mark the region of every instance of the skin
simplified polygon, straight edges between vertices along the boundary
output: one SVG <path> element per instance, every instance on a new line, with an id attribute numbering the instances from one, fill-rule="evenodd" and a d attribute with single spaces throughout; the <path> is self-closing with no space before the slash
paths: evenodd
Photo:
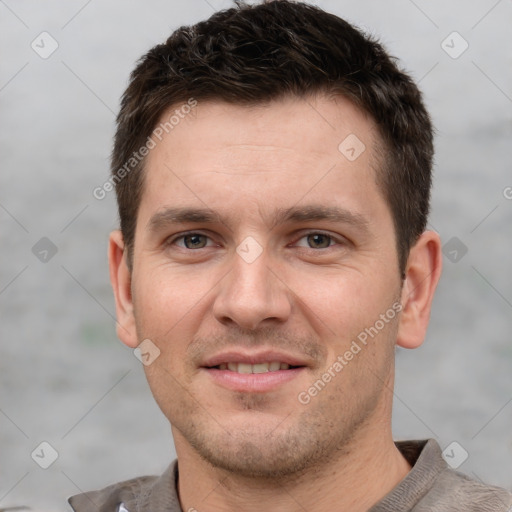
<path id="1" fill-rule="evenodd" d="M 395 345 L 414 349 L 423 342 L 429 318 L 431 303 L 441 270 L 440 241 L 437 233 L 426 231 L 410 251 L 404 282 L 400 277 L 392 215 L 375 178 L 379 163 L 370 149 L 381 143 L 373 122 L 345 99 L 319 96 L 307 99 L 290 98 L 254 107 L 235 106 L 217 102 L 202 102 L 148 154 L 144 190 L 137 219 L 132 272 L 128 267 L 121 232 L 111 233 L 109 259 L 118 317 L 118 337 L 132 349 L 148 338 L 161 350 L 158 358 L 144 369 L 155 399 L 170 422 L 179 462 L 179 495 L 183 510 L 233 511 L 272 510 L 317 512 L 327 507 L 358 512 L 367 510 L 406 476 L 410 467 L 392 442 L 391 417 Z M 300 358 L 306 367 L 290 380 L 269 391 L 236 391 L 217 384 L 201 366 L 207 358 L 233 347 L 243 351 L 277 349 Z M 307 405 L 296 398 L 322 376 L 362 333 L 398 302 L 403 309 L 377 333 Z M 283 218 L 277 214 L 292 208 L 307 212 L 319 207 L 343 209 L 344 218 Z M 163 212 L 170 208 L 205 209 L 214 216 L 213 222 L 188 218 L 175 222 Z M 356 134 L 367 148 L 356 160 L 350 162 L 337 148 L 349 134 Z M 235 250 L 250 236 L 263 250 L 250 264 Z"/>

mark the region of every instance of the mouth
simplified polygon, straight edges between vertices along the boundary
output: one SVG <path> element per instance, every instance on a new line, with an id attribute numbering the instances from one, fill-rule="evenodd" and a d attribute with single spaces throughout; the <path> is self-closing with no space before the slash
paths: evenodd
<path id="1" fill-rule="evenodd" d="M 270 362 L 265 362 L 253 364 L 248 363 L 236 362 L 223 363 L 209 368 L 212 369 L 235 372 L 241 374 L 261 374 L 270 372 L 274 372 L 282 370 L 287 370 L 302 367 L 300 366 L 293 366 L 283 362 L 277 361 Z"/>
<path id="2" fill-rule="evenodd" d="M 220 354 L 211 358 L 204 362 L 200 369 L 206 372 L 214 383 L 229 390 L 240 392 L 254 392 L 261 393 L 274 390 L 289 382 L 305 371 L 309 365 L 305 361 L 293 356 L 273 351 L 267 351 L 254 354 L 235 352 Z"/>

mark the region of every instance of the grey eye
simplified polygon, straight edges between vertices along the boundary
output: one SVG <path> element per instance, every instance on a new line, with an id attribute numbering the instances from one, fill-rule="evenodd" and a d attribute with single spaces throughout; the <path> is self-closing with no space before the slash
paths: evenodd
<path id="1" fill-rule="evenodd" d="M 326 248 L 330 246 L 332 240 L 330 236 L 319 233 L 314 234 L 307 235 L 307 239 L 308 245 L 312 248 Z"/>
<path id="2" fill-rule="evenodd" d="M 184 235 L 183 240 L 184 246 L 188 249 L 197 249 L 206 247 L 208 238 L 204 235 L 198 234 L 193 234 L 189 235 Z"/>

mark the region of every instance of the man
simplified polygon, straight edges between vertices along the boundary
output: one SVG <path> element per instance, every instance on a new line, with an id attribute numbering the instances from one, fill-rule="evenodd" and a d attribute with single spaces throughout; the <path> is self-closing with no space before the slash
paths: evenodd
<path id="1" fill-rule="evenodd" d="M 81 511 L 325 511 L 507 511 L 512 504 L 512 496 L 505 490 L 487 486 L 448 469 L 435 440 L 394 443 L 391 428 L 395 345 L 412 349 L 423 343 L 432 300 L 441 271 L 440 237 L 426 229 L 431 184 L 432 128 L 418 89 L 378 44 L 341 19 L 314 7 L 284 0 L 220 11 L 204 22 L 177 30 L 165 43 L 154 48 L 139 62 L 123 97 L 113 153 L 111 182 L 116 186 L 121 226 L 110 238 L 110 268 L 117 309 L 119 339 L 139 353 L 155 399 L 170 422 L 178 458 L 161 477 L 142 477 L 69 499 L 74 510 Z"/>

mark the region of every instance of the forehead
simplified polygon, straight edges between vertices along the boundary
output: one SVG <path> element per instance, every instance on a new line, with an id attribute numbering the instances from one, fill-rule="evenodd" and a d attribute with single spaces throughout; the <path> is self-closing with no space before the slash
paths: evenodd
<path id="1" fill-rule="evenodd" d="M 162 134 L 146 158 L 144 190 L 139 212 L 142 217 L 163 205 L 187 206 L 191 203 L 209 208 L 240 210 L 240 203 L 257 206 L 259 212 L 277 207 L 288 207 L 304 199 L 309 199 L 317 204 L 330 199 L 336 202 L 342 201 L 345 208 L 365 195 L 379 193 L 375 184 L 375 169 L 378 164 L 373 152 L 378 142 L 377 131 L 373 122 L 346 99 L 339 97 L 335 99 L 316 97 L 307 99 L 290 98 L 250 107 L 218 102 L 198 102 L 196 106 L 173 120 L 172 128 Z M 174 106 L 162 115 L 160 126 L 170 119 L 180 106 Z"/>

